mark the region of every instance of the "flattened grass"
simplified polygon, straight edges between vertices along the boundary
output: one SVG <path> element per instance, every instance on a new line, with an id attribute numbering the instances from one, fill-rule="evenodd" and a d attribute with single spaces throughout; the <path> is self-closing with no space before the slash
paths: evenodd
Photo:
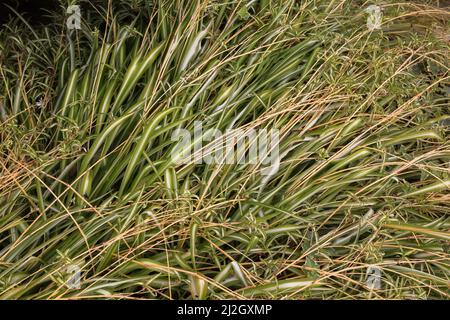
<path id="1" fill-rule="evenodd" d="M 89 298 L 190 299 L 268 298 L 273 299 L 449 299 L 450 161 L 449 44 L 443 35 L 448 34 L 448 11 L 432 6 L 388 1 L 384 4 L 382 29 L 370 31 L 366 25 L 365 2 L 345 1 L 239 1 L 227 2 L 191 1 L 112 2 L 106 7 L 86 3 L 81 31 L 65 30 L 63 10 L 53 13 L 54 25 L 35 28 L 17 17 L 0 32 L 1 175 L 0 180 L 0 297 L 12 299 L 85 299 Z M 171 155 L 176 143 L 170 139 L 175 129 L 194 131 L 194 121 L 201 121 L 205 129 L 280 129 L 280 167 L 264 176 L 260 164 L 234 164 L 176 163 Z M 67 265 L 81 267 L 81 288 L 67 288 Z M 367 283 L 369 266 L 381 272 L 381 288 L 372 288 Z"/>

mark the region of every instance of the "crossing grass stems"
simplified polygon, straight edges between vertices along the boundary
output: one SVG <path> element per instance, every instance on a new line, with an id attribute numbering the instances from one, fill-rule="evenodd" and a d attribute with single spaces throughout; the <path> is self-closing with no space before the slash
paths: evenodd
<path id="1" fill-rule="evenodd" d="M 236 299 L 255 298 L 282 299 L 449 299 L 450 159 L 449 57 L 448 26 L 449 11 L 430 3 L 384 1 L 381 30 L 368 30 L 365 1 L 267 1 L 109 1 L 106 6 L 83 1 L 82 30 L 66 30 L 65 1 L 61 1 L 61 10 L 49 11 L 53 24 L 35 27 L 18 13 L 0 30 L 0 165 L 0 299 Z M 201 121 L 205 129 L 278 129 L 280 166 L 264 176 L 262 164 L 176 163 L 171 155 L 176 143 L 170 139 L 175 129 L 194 130 L 194 121 Z M 67 287 L 67 265 L 80 266 L 81 288 L 73 289 Z M 372 288 L 366 284 L 368 267 L 381 270 L 381 288 Z"/>

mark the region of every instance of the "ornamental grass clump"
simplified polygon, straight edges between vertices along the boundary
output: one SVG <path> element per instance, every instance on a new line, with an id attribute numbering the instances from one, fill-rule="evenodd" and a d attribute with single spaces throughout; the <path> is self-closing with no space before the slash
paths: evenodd
<path id="1" fill-rule="evenodd" d="M 107 5 L 82 0 L 80 29 L 69 28 L 66 2 L 61 0 L 61 9 L 48 13 L 51 24 L 33 25 L 11 7 L 11 20 L 0 31 L 0 165 L 0 298 L 7 299 L 237 299 L 254 298 L 281 299 L 449 299 L 450 255 L 450 135 L 448 10 L 432 3 L 384 1 L 381 6 L 382 24 L 371 29 L 364 1 L 178 1 L 109 1 Z M 220 138 L 207 132 L 237 132 L 237 136 L 276 130 L 278 138 L 271 161 L 203 161 Z M 196 124 L 202 124 L 202 152 L 185 161 L 176 132 L 196 132 Z M 255 141 L 242 138 L 243 160 Z M 192 139 L 188 151 L 199 141 Z"/>

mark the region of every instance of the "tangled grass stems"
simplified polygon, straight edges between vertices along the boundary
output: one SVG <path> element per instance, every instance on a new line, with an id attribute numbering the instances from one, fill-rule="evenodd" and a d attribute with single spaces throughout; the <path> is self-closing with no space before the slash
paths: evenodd
<path id="1" fill-rule="evenodd" d="M 445 299 L 449 297 L 449 194 L 450 178 L 448 38 L 448 10 L 424 4 L 385 1 L 381 30 L 368 30 L 363 1 L 227 1 L 109 1 L 106 6 L 85 0 L 82 30 L 66 30 L 64 11 L 68 4 L 61 0 L 61 12 L 49 13 L 54 24 L 34 27 L 17 14 L 0 33 L 1 185 L 0 193 L 0 297 L 12 299 L 235 299 L 258 298 L 281 299 Z M 193 132 L 198 121 L 207 129 L 242 133 L 254 129 L 279 129 L 279 166 L 267 173 L 262 163 L 177 163 L 173 158 L 176 142 L 172 138 L 177 128 Z M 82 276 L 80 289 L 67 287 L 68 265 L 79 266 Z M 376 268 L 381 274 L 381 287 L 375 288 L 367 284 L 368 270 Z M 202 151 L 218 142 L 215 138 Z"/>

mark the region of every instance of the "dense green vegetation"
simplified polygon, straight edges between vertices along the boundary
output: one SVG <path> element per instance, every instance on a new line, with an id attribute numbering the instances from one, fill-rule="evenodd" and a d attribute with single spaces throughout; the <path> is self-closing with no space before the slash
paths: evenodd
<path id="1" fill-rule="evenodd" d="M 282 299 L 449 299 L 450 255 L 450 199 L 449 12 L 436 1 L 404 2 L 380 1 L 383 15 L 381 29 L 370 30 L 367 24 L 369 2 L 337 0 L 278 1 L 136 0 L 83 3 L 81 30 L 67 30 L 66 1 L 61 1 L 61 9 L 48 13 L 51 24 L 31 24 L 21 15 L 15 15 L 0 31 L 0 299 L 84 299 L 88 298 L 227 299 L 259 298 Z M 280 168 L 264 175 L 262 164 L 234 164 L 176 163 L 171 155 L 177 143 L 170 138 L 178 127 L 193 131 L 195 121 L 202 121 L 204 128 L 279 129 Z M 81 267 L 81 288 L 67 288 L 68 264 Z M 369 270 L 380 271 L 381 288 L 368 286 Z"/>

